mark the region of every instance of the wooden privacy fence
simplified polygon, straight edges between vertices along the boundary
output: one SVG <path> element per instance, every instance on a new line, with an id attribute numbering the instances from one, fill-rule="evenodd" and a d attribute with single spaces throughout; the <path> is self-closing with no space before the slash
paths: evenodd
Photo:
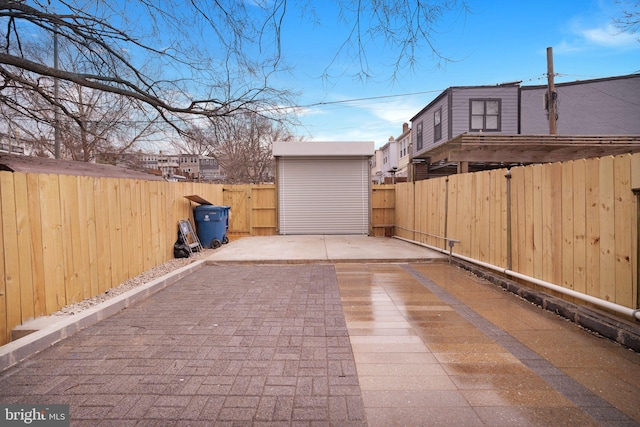
<path id="1" fill-rule="evenodd" d="M 231 206 L 230 213 L 229 228 L 228 233 L 231 239 L 248 236 L 260 236 L 277 234 L 277 204 L 276 189 L 274 184 L 265 184 L 261 185 L 225 185 L 222 190 L 223 192 L 223 205 Z"/>
<path id="2" fill-rule="evenodd" d="M 631 184 L 632 164 L 638 164 L 640 154 L 579 160 L 563 163 L 543 164 L 512 168 L 508 179 L 505 169 L 456 175 L 449 177 L 396 185 L 395 232 L 398 236 L 448 250 L 443 237 L 459 240 L 453 248 L 454 253 L 507 269 L 633 309 L 638 308 L 637 247 L 637 207 Z"/>
<path id="3" fill-rule="evenodd" d="M 512 168 L 508 179 L 504 170 L 465 174 L 411 183 L 372 186 L 371 227 L 373 236 L 389 236 L 393 227 L 397 236 L 447 249 L 444 237 L 457 240 L 454 253 L 505 268 L 631 308 L 638 307 L 636 239 L 637 211 L 631 187 L 632 164 L 640 165 L 640 154 Z M 52 313 L 67 305 L 99 294 L 172 258 L 178 220 L 192 217 L 193 204 L 183 197 L 194 193 L 217 205 L 230 205 L 229 238 L 277 234 L 277 201 L 275 185 L 218 185 L 56 175 L 0 172 L 0 237 L 3 251 L 0 257 L 0 345 L 8 342 L 11 330 L 27 320 Z"/>
<path id="4" fill-rule="evenodd" d="M 223 204 L 231 207 L 230 214 L 229 231 L 228 233 L 231 239 L 247 236 L 261 236 L 277 234 L 277 196 L 275 184 L 264 184 L 262 185 L 224 185 L 223 190 Z M 394 222 L 395 198 L 395 185 L 373 185 L 371 200 L 371 235 L 379 237 L 386 236 L 391 238 Z"/>
<path id="5" fill-rule="evenodd" d="M 0 172 L 0 241 L 3 251 L 0 257 L 0 345 L 8 342 L 13 328 L 33 318 L 53 313 L 65 306 L 102 293 L 137 275 L 173 258 L 173 245 L 177 236 L 177 222 L 187 217 L 193 223 L 193 204 L 183 196 L 196 194 L 214 204 L 230 206 L 228 235 L 231 239 L 247 236 L 277 234 L 277 201 L 275 185 L 218 185 L 59 175 Z M 380 210 L 374 210 L 374 216 L 386 224 L 393 224 L 393 186 L 380 186 Z"/>
<path id="6" fill-rule="evenodd" d="M 371 235 L 377 237 L 392 237 L 395 221 L 395 207 L 396 203 L 395 194 L 396 190 L 394 185 L 383 185 L 373 185 L 371 195 Z"/>
<path id="7" fill-rule="evenodd" d="M 177 224 L 180 219 L 190 218 L 193 224 L 192 204 L 182 196 L 197 194 L 216 204 L 222 204 L 222 186 L 191 183 L 179 183 L 110 178 L 0 172 L 0 235 L 3 251 L 0 257 L 0 345 L 9 341 L 11 329 L 30 319 L 53 313 L 66 305 L 100 294 L 122 282 L 173 258 L 173 245 L 177 236 Z"/>

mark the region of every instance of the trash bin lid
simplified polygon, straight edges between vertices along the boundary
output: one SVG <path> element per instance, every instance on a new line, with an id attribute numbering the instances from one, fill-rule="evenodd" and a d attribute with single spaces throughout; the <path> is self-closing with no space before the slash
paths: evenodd
<path id="1" fill-rule="evenodd" d="M 226 211 L 230 209 L 230 207 L 228 206 L 205 205 L 204 205 L 200 205 L 202 206 L 197 206 L 193 209 L 198 212 L 217 212 Z"/>
<path id="2" fill-rule="evenodd" d="M 212 205 L 214 204 L 210 202 L 197 195 L 191 195 L 187 196 L 183 196 L 189 200 L 202 205 Z"/>

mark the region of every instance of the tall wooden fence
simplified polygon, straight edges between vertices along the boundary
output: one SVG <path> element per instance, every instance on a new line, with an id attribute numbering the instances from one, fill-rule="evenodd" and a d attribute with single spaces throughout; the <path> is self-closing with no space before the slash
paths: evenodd
<path id="1" fill-rule="evenodd" d="M 231 207 L 228 233 L 231 239 L 248 236 L 260 236 L 277 234 L 277 198 L 275 185 L 271 184 L 264 184 L 262 185 L 225 185 L 223 188 L 223 204 Z"/>
<path id="2" fill-rule="evenodd" d="M 458 240 L 452 252 L 514 271 L 633 309 L 638 308 L 637 247 L 637 207 L 631 184 L 632 164 L 638 164 L 639 154 L 512 168 L 508 178 L 505 169 L 456 175 L 412 183 L 397 184 L 395 210 L 396 226 L 395 231 L 398 236 L 446 249 L 444 237 Z"/>
<path id="3" fill-rule="evenodd" d="M 183 196 L 196 194 L 214 204 L 231 206 L 228 233 L 230 239 L 258 235 L 272 235 L 277 233 L 277 201 L 275 185 L 217 185 L 55 175 L 0 172 L 0 243 L 3 250 L 0 256 L 0 345 L 9 341 L 12 328 L 31 319 L 53 313 L 65 306 L 97 295 L 172 258 L 178 220 L 188 218 L 193 223 L 193 204 Z M 374 200 L 379 200 L 380 209 L 374 209 L 375 220 L 393 225 L 393 186 L 381 186 Z"/>
<path id="4" fill-rule="evenodd" d="M 176 183 L 122 179 L 0 172 L 0 240 L 3 251 L 0 257 L 0 344 L 6 343 L 13 328 L 30 319 L 55 312 L 64 306 L 99 294 L 123 282 L 172 258 L 178 220 L 185 218 L 193 220 L 191 203 L 182 196 L 197 194 L 216 204 L 222 204 L 222 186 L 188 183 Z"/>
<path id="5" fill-rule="evenodd" d="M 372 236 L 389 236 L 393 227 L 395 235 L 446 249 L 444 237 L 459 240 L 453 249 L 456 253 L 544 280 L 631 308 L 638 307 L 636 239 L 637 210 L 631 187 L 632 164 L 640 165 L 640 154 L 512 168 L 510 179 L 503 170 L 464 174 L 412 183 L 373 186 L 371 204 Z M 215 204 L 230 206 L 229 237 L 277 234 L 277 199 L 275 185 L 240 185 L 234 186 L 0 172 L 0 243 L 3 250 L 0 256 L 0 344 L 6 343 L 13 328 L 30 319 L 55 312 L 64 306 L 99 294 L 172 258 L 178 220 L 192 217 L 193 204 L 182 196 L 196 194 Z"/>
<path id="6" fill-rule="evenodd" d="M 372 186 L 371 199 L 371 235 L 377 237 L 392 237 L 395 221 L 395 208 L 396 204 L 395 193 L 395 185 L 383 184 Z"/>

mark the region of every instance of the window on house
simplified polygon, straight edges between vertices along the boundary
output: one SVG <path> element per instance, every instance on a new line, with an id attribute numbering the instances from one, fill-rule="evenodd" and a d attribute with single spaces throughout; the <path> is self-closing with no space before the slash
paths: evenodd
<path id="1" fill-rule="evenodd" d="M 417 124 L 416 136 L 416 140 L 417 150 L 418 151 L 422 150 L 423 146 L 423 129 L 422 122 L 421 122 Z"/>
<path id="2" fill-rule="evenodd" d="M 501 127 L 501 100 L 497 99 L 472 99 L 470 102 L 470 131 L 499 131 Z"/>
<path id="3" fill-rule="evenodd" d="M 440 108 L 434 112 L 434 142 L 440 140 L 442 137 L 442 109 Z"/>

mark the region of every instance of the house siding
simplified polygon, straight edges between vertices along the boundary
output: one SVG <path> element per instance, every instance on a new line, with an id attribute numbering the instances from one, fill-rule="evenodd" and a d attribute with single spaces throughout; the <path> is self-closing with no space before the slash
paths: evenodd
<path id="1" fill-rule="evenodd" d="M 640 75 L 635 75 L 584 82 L 575 82 L 555 85 L 558 99 L 558 109 L 557 132 L 560 135 L 640 135 Z M 521 134 L 547 134 L 549 130 L 547 112 L 544 108 L 544 95 L 547 90 L 547 86 L 530 86 L 521 88 Z"/>
<path id="2" fill-rule="evenodd" d="M 401 176 L 405 177 L 407 176 L 409 160 L 410 156 L 410 150 L 412 149 L 411 142 L 411 133 L 407 132 L 403 137 L 401 137 L 397 140 L 398 156 L 398 172 L 395 176 Z M 401 149 L 406 148 L 405 153 L 404 151 L 404 155 Z"/>
<path id="3" fill-rule="evenodd" d="M 470 99 L 501 99 L 501 114 L 500 131 L 494 133 L 518 134 L 519 128 L 519 85 L 509 85 L 507 86 L 473 87 L 453 87 L 448 89 L 412 119 L 412 139 L 415 155 L 432 149 L 461 134 L 470 132 Z M 442 108 L 442 138 L 434 142 L 434 131 L 433 114 L 438 108 Z M 418 150 L 417 130 L 419 122 L 423 122 L 423 148 Z"/>
<path id="4" fill-rule="evenodd" d="M 501 116 L 500 131 L 491 133 L 499 133 L 514 134 L 518 132 L 518 86 L 513 86 L 504 86 L 469 88 L 453 88 L 452 95 L 453 125 L 451 138 L 466 132 L 470 132 L 470 108 L 469 104 L 471 99 L 501 99 Z"/>

